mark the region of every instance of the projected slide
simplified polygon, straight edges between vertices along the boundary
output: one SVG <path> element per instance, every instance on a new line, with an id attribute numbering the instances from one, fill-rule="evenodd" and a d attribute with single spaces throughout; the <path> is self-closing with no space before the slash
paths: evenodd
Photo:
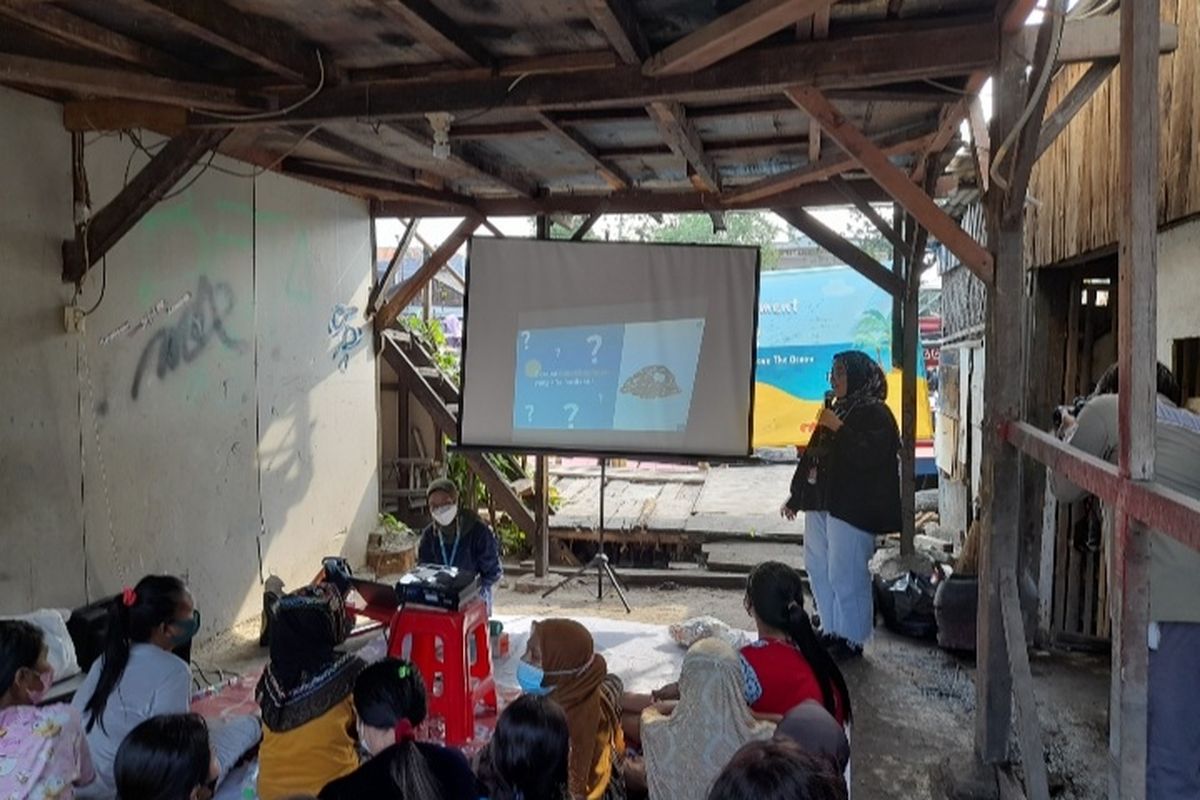
<path id="1" fill-rule="evenodd" d="M 513 425 L 515 430 L 663 431 L 667 432 L 686 430 L 704 329 L 704 320 L 697 318 L 634 323 L 527 329 L 517 335 L 514 384 Z"/>

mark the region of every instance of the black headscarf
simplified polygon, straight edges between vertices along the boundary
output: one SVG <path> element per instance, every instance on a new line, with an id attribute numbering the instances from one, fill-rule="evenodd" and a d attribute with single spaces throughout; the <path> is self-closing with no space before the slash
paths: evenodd
<path id="1" fill-rule="evenodd" d="M 351 694 L 354 681 L 364 665 L 354 656 L 337 652 L 335 648 L 345 640 L 350 630 L 350 620 L 341 594 L 332 584 L 323 583 L 302 588 L 281 598 L 274 608 L 270 630 L 270 660 L 255 693 L 263 712 L 263 720 L 272 731 L 283 732 L 300 726 L 320 716 Z"/>
<path id="2" fill-rule="evenodd" d="M 836 354 L 833 361 L 835 366 L 839 364 L 845 369 L 847 380 L 847 391 L 845 395 L 834 402 L 833 409 L 839 419 L 844 419 L 851 411 L 861 406 L 884 402 L 887 397 L 887 384 L 886 377 L 881 367 L 865 353 L 855 350 L 848 350 Z"/>

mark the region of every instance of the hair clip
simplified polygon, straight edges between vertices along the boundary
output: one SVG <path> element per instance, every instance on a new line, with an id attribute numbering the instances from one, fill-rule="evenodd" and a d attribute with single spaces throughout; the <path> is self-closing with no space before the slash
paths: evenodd
<path id="1" fill-rule="evenodd" d="M 408 718 L 402 718 L 395 724 L 394 731 L 395 741 L 399 743 L 416 740 L 415 731 L 411 722 Z"/>
<path id="2" fill-rule="evenodd" d="M 412 674 L 412 668 L 410 664 L 406 663 L 401 663 L 397 669 L 397 674 L 400 679 L 408 679 Z"/>
<path id="3" fill-rule="evenodd" d="M 121 600 L 124 607 L 129 608 L 135 604 L 137 600 L 137 595 L 134 589 L 130 587 L 125 587 L 122 591 Z"/>

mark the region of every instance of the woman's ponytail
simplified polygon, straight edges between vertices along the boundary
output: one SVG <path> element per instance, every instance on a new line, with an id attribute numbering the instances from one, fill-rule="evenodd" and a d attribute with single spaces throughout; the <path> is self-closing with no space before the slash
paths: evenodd
<path id="1" fill-rule="evenodd" d="M 394 731 L 396 746 L 391 749 L 391 777 L 401 796 L 408 798 L 440 797 L 443 793 L 441 783 L 433 773 L 415 739 L 415 729 L 424 721 L 427 709 L 424 682 L 416 666 L 398 659 L 385 659 L 364 669 L 357 679 L 354 688 L 354 706 L 360 721 L 371 728 Z"/>

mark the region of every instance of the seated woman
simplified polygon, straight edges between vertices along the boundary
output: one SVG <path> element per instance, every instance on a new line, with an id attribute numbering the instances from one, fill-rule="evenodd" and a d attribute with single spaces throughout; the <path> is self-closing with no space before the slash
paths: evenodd
<path id="1" fill-rule="evenodd" d="M 770 738 L 775 727 L 769 723 L 756 721 L 747 706 L 743 694 L 743 674 L 738 655 L 731 645 L 717 638 L 705 638 L 693 644 L 684 658 L 679 681 L 681 699 L 668 716 L 652 706 L 643 713 L 641 731 L 645 770 L 650 800 L 670 800 L 674 798 L 700 798 L 706 794 L 722 768 L 740 747 L 750 741 Z"/>
<path id="2" fill-rule="evenodd" d="M 385 798 L 457 800 L 476 800 L 474 775 L 464 756 L 457 750 L 415 741 L 415 730 L 424 720 L 427 712 L 425 685 L 417 668 L 408 662 L 395 659 L 386 659 L 364 669 L 355 682 L 353 701 L 358 720 L 358 739 L 372 757 L 353 773 L 329 783 L 320 791 L 319 800 L 365 800 L 369 798 Z"/>
<path id="3" fill-rule="evenodd" d="M 113 767 L 119 745 L 135 726 L 156 715 L 188 713 L 192 694 L 192 680 L 189 665 L 171 651 L 189 643 L 200 627 L 200 615 L 185 584 L 175 576 L 146 576 L 133 588 L 126 588 L 110 605 L 105 652 L 93 665 L 71 703 L 83 716 L 90 749 L 98 778 L 80 796 L 107 799 L 116 797 Z M 223 776 L 258 739 L 258 723 L 250 716 L 225 721 L 213 730 L 212 736 Z"/>
<path id="4" fill-rule="evenodd" d="M 548 619 L 532 625 L 528 644 L 517 671 L 517 680 L 522 690 L 529 694 L 546 695 L 562 707 L 567 717 L 570 743 L 569 786 L 571 796 L 579 800 L 599 800 L 606 797 L 623 797 L 624 785 L 620 762 L 624 749 L 624 739 L 621 727 L 621 708 L 622 686 L 619 678 L 608 674 L 605 659 L 595 652 L 592 636 L 585 627 L 576 621 L 564 619 Z"/>
<path id="5" fill-rule="evenodd" d="M 544 696 L 528 694 L 518 698 L 506 707 L 499 717 L 492 739 L 480 755 L 478 773 L 478 795 L 489 800 L 563 800 L 568 797 L 569 763 L 569 729 L 566 715 L 560 706 Z"/>
<path id="6" fill-rule="evenodd" d="M 816 700 L 844 726 L 851 720 L 850 697 L 843 675 L 814 632 L 804 606 L 802 579 L 798 571 L 780 562 L 764 562 L 753 569 L 748 580 L 745 604 L 757 627 L 759 640 L 741 649 L 746 699 L 754 711 L 778 720 L 783 714 L 807 700 Z"/>
<path id="7" fill-rule="evenodd" d="M 427 499 L 432 521 L 422 532 L 418 547 L 418 559 L 420 563 L 453 567 L 477 573 L 480 581 L 480 595 L 487 605 L 489 615 L 493 606 L 493 588 L 502 577 L 503 571 L 499 556 L 498 540 L 492 530 L 470 509 L 460 508 L 458 488 L 450 478 L 440 478 L 431 482 L 427 489 Z"/>
<path id="8" fill-rule="evenodd" d="M 68 800 L 75 796 L 74 787 L 92 781 L 94 774 L 78 711 L 67 705 L 38 706 L 53 682 L 52 670 L 47 660 L 47 648 L 41 630 L 25 621 L 0 620 L 0 798 L 56 798 Z"/>
<path id="9" fill-rule="evenodd" d="M 214 792 L 220 768 L 210 745 L 208 728 L 203 718 L 194 714 L 175 714 L 155 717 L 136 726 L 119 746 L 114 765 L 115 782 L 121 800 L 210 800 Z"/>
<path id="10" fill-rule="evenodd" d="M 707 796 L 707 800 L 847 800 L 846 786 L 841 776 L 835 772 L 828 761 L 808 755 L 793 743 L 769 740 L 751 742 L 738 751 L 717 779 Z"/>
<path id="11" fill-rule="evenodd" d="M 365 666 L 359 658 L 335 650 L 349 634 L 350 622 L 341 593 L 332 584 L 322 583 L 300 589 L 277 600 L 271 621 L 268 665 L 257 687 L 256 697 L 262 710 L 263 740 L 259 755 L 258 793 L 261 800 L 280 800 L 291 795 L 316 793 L 331 781 L 354 772 L 359 766 L 352 694 L 354 683 Z"/>

